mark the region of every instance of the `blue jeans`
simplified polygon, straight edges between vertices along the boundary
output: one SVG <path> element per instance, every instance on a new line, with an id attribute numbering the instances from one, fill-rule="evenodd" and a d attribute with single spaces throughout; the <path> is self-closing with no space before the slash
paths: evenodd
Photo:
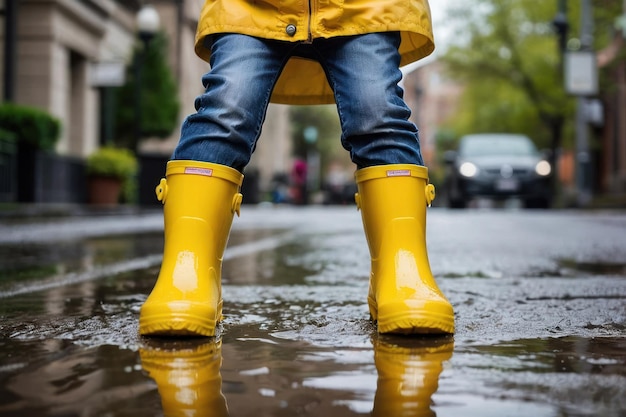
<path id="1" fill-rule="evenodd" d="M 222 164 L 242 171 L 250 160 L 260 134 L 273 88 L 288 59 L 294 55 L 316 59 L 324 69 L 335 97 L 342 130 L 341 142 L 358 168 L 371 166 L 401 163 L 423 165 L 417 128 L 409 119 L 410 110 L 403 99 L 403 90 L 397 85 L 401 78 L 398 48 L 401 36 L 396 31 L 317 40 L 310 44 L 275 41 L 236 34 L 215 35 L 212 39 L 211 70 L 201 78 L 206 91 L 195 102 L 197 113 L 188 116 L 183 124 L 180 141 L 171 159 L 195 160 Z"/>

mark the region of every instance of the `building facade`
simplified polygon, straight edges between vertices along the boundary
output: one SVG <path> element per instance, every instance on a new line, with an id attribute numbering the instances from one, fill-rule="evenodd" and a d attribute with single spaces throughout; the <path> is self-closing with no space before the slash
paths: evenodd
<path id="1" fill-rule="evenodd" d="M 99 90 L 92 83 L 91 75 L 94 65 L 104 62 L 126 61 L 133 44 L 134 32 L 134 10 L 111 0 L 93 1 L 52 1 L 23 0 L 12 2 L 14 21 L 3 20 L 4 27 L 12 25 L 15 32 L 13 56 L 3 56 L 3 76 L 9 64 L 13 66 L 12 102 L 39 108 L 58 118 L 62 123 L 61 137 L 56 150 L 63 155 L 86 156 L 98 146 L 99 119 Z M 11 0 L 5 0 L 5 11 Z M 6 83 L 3 87 L 3 94 L 6 98 Z"/>
<path id="2" fill-rule="evenodd" d="M 403 68 L 404 77 L 402 82 L 405 92 L 405 100 L 412 111 L 411 120 L 418 126 L 422 153 L 426 166 L 433 168 L 438 168 L 436 141 L 437 130 L 449 120 L 458 110 L 458 102 L 464 88 L 458 83 L 448 79 L 445 75 L 440 61 L 433 59 L 429 60 L 419 61 L 414 65 Z"/>
<path id="3" fill-rule="evenodd" d="M 131 61 L 133 49 L 138 40 L 136 17 L 142 6 L 150 4 L 157 10 L 160 20 L 160 28 L 168 35 L 168 61 L 177 82 L 180 106 L 179 122 L 195 110 L 193 106 L 196 95 L 202 93 L 201 77 L 209 68 L 208 64 L 196 57 L 193 50 L 195 32 L 202 1 L 192 0 L 154 0 L 147 2 L 136 0 L 0 0 L 0 30 L 1 58 L 0 73 L 4 81 L 0 87 L 0 95 L 4 100 L 41 109 L 60 119 L 62 126 L 61 136 L 55 150 L 58 155 L 83 159 L 103 144 L 107 92 L 124 82 L 124 71 Z M 288 111 L 284 106 L 271 106 L 251 169 L 260 174 L 256 180 L 263 184 L 268 184 L 274 172 L 288 170 L 291 157 Z M 139 154 L 159 155 L 166 161 L 177 143 L 180 129 L 176 128 L 169 138 L 144 141 L 139 149 Z"/>

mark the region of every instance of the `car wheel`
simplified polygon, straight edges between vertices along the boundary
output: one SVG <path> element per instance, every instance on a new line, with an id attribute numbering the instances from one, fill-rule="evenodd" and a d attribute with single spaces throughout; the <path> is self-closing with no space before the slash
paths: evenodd
<path id="1" fill-rule="evenodd" d="M 448 207 L 452 209 L 464 209 L 467 207 L 467 203 L 465 200 L 461 199 L 457 199 L 449 198 L 448 201 Z"/>
<path id="2" fill-rule="evenodd" d="M 547 209 L 550 207 L 550 203 L 549 199 L 541 197 L 534 197 L 536 198 L 531 198 L 524 200 L 524 207 L 528 209 Z"/>

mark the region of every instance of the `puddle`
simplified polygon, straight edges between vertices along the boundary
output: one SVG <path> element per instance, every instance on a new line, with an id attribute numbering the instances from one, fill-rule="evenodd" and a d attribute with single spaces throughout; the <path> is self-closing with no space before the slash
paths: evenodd
<path id="1" fill-rule="evenodd" d="M 489 345 L 464 346 L 457 349 L 451 362 L 450 373 L 442 376 L 440 393 L 444 408 L 454 409 L 457 401 L 461 402 L 464 415 L 524 415 L 532 409 L 539 416 L 561 415 L 570 416 L 620 416 L 626 408 L 626 339 L 609 337 L 603 338 L 586 338 L 572 336 L 559 338 L 517 340 Z M 465 410 L 477 401 L 483 411 L 490 410 L 487 414 L 465 414 Z M 470 397 L 472 393 L 474 398 L 467 404 L 462 402 L 464 398 Z M 456 397 L 462 391 L 463 397 Z"/>
<path id="2" fill-rule="evenodd" d="M 145 377 L 135 352 L 115 346 L 106 345 L 88 349 L 83 349 L 62 340 L 45 340 L 20 343 L 18 353 L 14 344 L 4 342 L 0 343 L 0 350 L 5 358 L 0 369 L 0 416 L 79 416 L 131 415 L 136 412 L 140 415 L 146 415 L 146 404 L 155 403 L 159 400 L 154 389 L 154 383 Z"/>
<path id="3" fill-rule="evenodd" d="M 612 275 L 626 277 L 626 263 L 612 262 L 590 262 L 578 261 L 571 259 L 564 259 L 559 261 L 561 267 L 578 274 Z"/>
<path id="4" fill-rule="evenodd" d="M 83 274 L 111 265 L 131 259 L 141 259 L 151 255 L 162 253 L 163 240 L 162 233 L 148 233 L 129 236 L 117 236 L 58 242 L 54 245 L 46 244 L 22 244 L 0 245 L 0 258 L 2 262 L 0 266 L 0 292 L 10 292 L 16 285 L 20 286 L 45 279 L 50 280 L 74 275 Z"/>
<path id="5" fill-rule="evenodd" d="M 491 345 L 482 345 L 469 346 L 463 349 L 463 353 L 470 355 L 477 354 L 476 360 L 472 362 L 472 368 L 499 369 L 510 371 L 541 373 L 566 373 L 616 375 L 626 376 L 626 338 L 599 337 L 595 338 L 584 338 L 572 336 L 559 338 L 517 340 Z"/>
<path id="6" fill-rule="evenodd" d="M 44 290 L 74 283 L 90 281 L 130 271 L 135 271 L 160 265 L 162 259 L 163 241 L 163 232 L 157 232 L 62 241 L 52 245 L 32 243 L 0 245 L 0 299 L 20 294 Z M 233 231 L 229 240 L 229 247 L 234 249 L 226 254 L 225 260 L 235 257 L 242 261 L 234 263 L 232 269 L 224 273 L 223 279 L 225 283 L 231 279 L 242 284 L 247 282 L 240 277 L 248 277 L 250 271 L 245 270 L 245 265 L 253 263 L 258 270 L 271 277 L 275 270 L 266 267 L 273 263 L 271 250 L 283 244 L 285 231 L 266 229 Z M 262 248 L 268 248 L 267 252 L 259 253 Z M 257 242 L 248 246 L 245 242 Z M 282 272 L 277 270 L 278 276 L 283 276 Z"/>

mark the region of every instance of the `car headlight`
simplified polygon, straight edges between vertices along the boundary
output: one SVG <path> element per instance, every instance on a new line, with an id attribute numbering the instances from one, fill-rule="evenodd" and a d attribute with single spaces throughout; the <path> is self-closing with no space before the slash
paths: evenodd
<path id="1" fill-rule="evenodd" d="M 478 169 L 476 165 L 470 162 L 465 162 L 459 166 L 459 172 L 462 176 L 467 177 L 471 177 L 475 176 L 478 172 Z"/>
<path id="2" fill-rule="evenodd" d="M 550 163 L 544 160 L 542 160 L 537 163 L 535 167 L 535 171 L 538 175 L 543 176 L 549 176 L 552 170 Z"/>

